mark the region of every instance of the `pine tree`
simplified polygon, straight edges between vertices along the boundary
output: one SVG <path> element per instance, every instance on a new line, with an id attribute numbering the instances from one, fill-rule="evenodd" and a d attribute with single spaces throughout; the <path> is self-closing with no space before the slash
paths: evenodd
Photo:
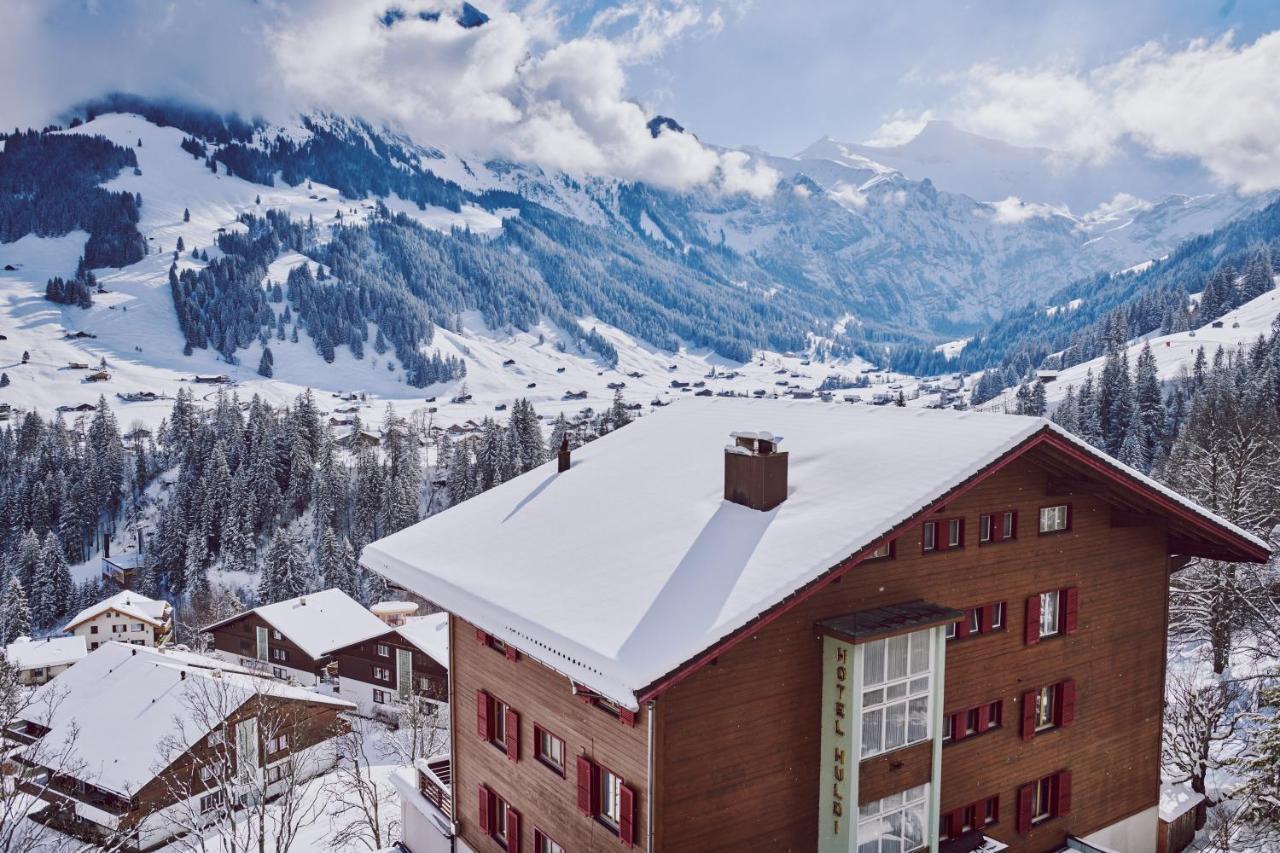
<path id="1" fill-rule="evenodd" d="M 0 388 L 7 387 L 10 385 L 10 380 L 7 374 L 8 373 L 0 372 Z"/>
<path id="2" fill-rule="evenodd" d="M 21 582 L 23 589 L 30 589 L 40 575 L 41 553 L 41 546 L 40 541 L 33 530 L 28 529 L 22 537 L 19 543 L 13 574 Z"/>
<path id="3" fill-rule="evenodd" d="M 631 419 L 630 413 L 627 411 L 625 402 L 622 395 L 621 389 L 615 389 L 613 399 L 607 417 L 612 429 L 617 429 L 628 424 Z"/>
<path id="4" fill-rule="evenodd" d="M 273 376 L 273 365 L 274 361 L 272 352 L 270 347 L 264 347 L 260 362 L 257 370 L 258 374 L 269 379 Z"/>
<path id="5" fill-rule="evenodd" d="M 32 588 L 34 594 L 31 605 L 33 625 L 41 629 L 54 628 L 62 616 L 67 613 L 75 591 L 63 552 L 62 545 L 51 531 L 46 536 L 40 552 L 40 564 L 37 576 Z"/>
<path id="6" fill-rule="evenodd" d="M 1253 254 L 1246 266 L 1240 288 L 1240 299 L 1242 303 L 1256 298 L 1274 289 L 1274 275 L 1269 252 L 1265 246 Z"/>
<path id="7" fill-rule="evenodd" d="M 1164 428 L 1167 417 L 1161 394 L 1161 388 L 1155 358 L 1148 343 L 1144 343 L 1136 364 L 1133 394 L 1135 411 L 1142 426 L 1144 441 L 1143 454 L 1148 466 L 1155 460 L 1164 443 Z"/>
<path id="8" fill-rule="evenodd" d="M 11 577 L 0 603 L 3 607 L 3 611 L 0 615 L 0 643 L 7 644 L 22 636 L 30 636 L 32 632 L 32 617 L 24 587 L 16 575 Z"/>
<path id="9" fill-rule="evenodd" d="M 188 208 L 184 208 L 183 217 L 183 222 L 190 222 L 190 213 Z"/>

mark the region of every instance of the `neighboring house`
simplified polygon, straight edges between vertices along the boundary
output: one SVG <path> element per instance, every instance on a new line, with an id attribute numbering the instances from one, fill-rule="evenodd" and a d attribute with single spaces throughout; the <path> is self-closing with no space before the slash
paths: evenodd
<path id="1" fill-rule="evenodd" d="M 341 590 L 334 588 L 255 608 L 201 629 L 212 636 L 214 656 L 269 672 L 277 678 L 290 679 L 311 688 L 332 677 L 333 653 L 339 649 L 386 632 L 387 625 Z"/>
<path id="2" fill-rule="evenodd" d="M 44 684 L 83 658 L 87 653 L 86 639 L 82 636 L 74 636 L 35 640 L 27 637 L 20 637 L 4 649 L 4 657 L 17 672 L 20 683 L 31 685 Z"/>
<path id="3" fill-rule="evenodd" d="M 349 729 L 338 713 L 352 709 L 351 704 L 195 654 L 108 642 L 36 694 L 11 739 L 25 743 L 12 756 L 27 767 L 22 787 L 50 804 L 32 817 L 89 841 L 126 840 L 129 849 L 151 849 L 192 825 L 216 819 L 221 810 L 238 808 L 242 797 L 274 798 L 288 785 L 332 768 L 336 755 L 327 741 Z"/>
<path id="4" fill-rule="evenodd" d="M 107 642 L 115 641 L 144 646 L 156 646 L 165 642 L 172 628 L 172 609 L 168 602 L 151 599 L 135 592 L 123 591 L 83 610 L 70 620 L 63 628 L 63 632 L 84 637 L 90 652 Z"/>
<path id="5" fill-rule="evenodd" d="M 798 850 L 885 851 L 1004 849 L 1033 853 L 1067 846 L 1153 853 L 1157 847 L 1168 577 L 1194 557 L 1260 563 L 1270 556 L 1267 544 L 1040 419 L 976 413 L 715 399 L 682 401 L 578 449 L 563 474 L 541 467 L 364 548 L 362 564 L 450 611 L 451 811 L 459 842 L 477 850 L 582 851 L 624 847 L 668 851 Z M 761 423 L 787 437 L 741 431 Z"/>
<path id="6" fill-rule="evenodd" d="M 401 809 L 400 843 L 414 853 L 458 853 L 467 849 L 462 844 L 454 845 L 454 825 L 452 821 L 451 764 L 448 755 L 417 759 L 412 767 L 395 767 L 388 776 L 400 795 Z M 525 848 L 515 847 L 508 850 L 521 850 Z"/>
<path id="7" fill-rule="evenodd" d="M 412 697 L 421 697 L 440 703 L 448 702 L 448 613 L 439 613 L 410 620 L 395 628 L 386 628 L 377 635 L 333 651 L 331 657 L 337 662 L 338 688 L 335 693 L 356 704 L 364 714 L 394 712 L 396 704 L 408 701 Z"/>

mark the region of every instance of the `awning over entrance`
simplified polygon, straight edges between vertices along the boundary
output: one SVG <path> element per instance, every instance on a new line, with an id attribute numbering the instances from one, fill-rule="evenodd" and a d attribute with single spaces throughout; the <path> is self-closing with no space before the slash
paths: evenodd
<path id="1" fill-rule="evenodd" d="M 847 642 L 857 644 L 900 634 L 908 633 L 957 621 L 965 616 L 962 611 L 921 600 L 865 610 L 820 620 L 815 624 L 820 634 L 828 635 Z"/>

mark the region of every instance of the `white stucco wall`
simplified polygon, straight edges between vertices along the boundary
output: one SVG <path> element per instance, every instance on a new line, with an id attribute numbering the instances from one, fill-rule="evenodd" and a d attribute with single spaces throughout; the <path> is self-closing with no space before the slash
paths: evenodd
<path id="1" fill-rule="evenodd" d="M 1082 838 L 1088 844 L 1122 853 L 1154 853 L 1157 849 L 1157 838 L 1158 806 L 1152 807 Z"/>

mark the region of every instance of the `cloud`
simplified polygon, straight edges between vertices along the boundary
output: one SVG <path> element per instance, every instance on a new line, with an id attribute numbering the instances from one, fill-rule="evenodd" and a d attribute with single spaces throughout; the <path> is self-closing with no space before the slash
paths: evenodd
<path id="1" fill-rule="evenodd" d="M 1001 224 L 1020 224 L 1036 218 L 1042 218 L 1046 219 L 1056 215 L 1065 215 L 1066 211 L 1047 204 L 1023 202 L 1020 198 L 1011 195 L 1000 201 L 992 202 L 987 205 L 992 209 L 992 220 Z"/>
<path id="2" fill-rule="evenodd" d="M 872 135 L 864 144 L 877 147 L 895 147 L 906 143 L 918 135 L 927 123 L 937 117 L 935 110 L 926 110 L 914 114 L 903 110 L 897 110 L 874 131 Z"/>
<path id="3" fill-rule="evenodd" d="M 1195 40 L 1174 51 L 1152 42 L 1135 49 L 1114 62 L 1087 70 L 1064 68 L 1006 68 L 990 63 L 975 65 L 960 77 L 960 89 L 946 111 L 970 130 L 1018 144 L 1049 146 L 1079 158 L 1101 161 L 1111 158 L 1128 139 L 1161 156 L 1196 157 L 1219 181 L 1248 192 L 1280 188 L 1280 109 L 1275 98 L 1275 81 L 1280 78 L 1280 30 L 1239 45 L 1231 32 L 1215 40 Z"/>
<path id="4" fill-rule="evenodd" d="M 317 108 L 391 124 L 419 141 L 477 156 L 511 158 L 578 175 L 606 175 L 684 189 L 709 182 L 727 191 L 768 194 L 778 178 L 772 169 L 736 152 L 716 152 L 688 134 L 662 132 L 655 139 L 645 124 L 652 115 L 627 95 L 628 67 L 655 60 L 677 38 L 713 36 L 739 4 L 730 0 L 633 0 L 597 13 L 581 33 L 565 35 L 566 23 L 550 0 L 535 0 L 514 9 L 501 0 L 480 4 L 490 20 L 479 27 L 462 27 L 457 21 L 461 0 L 256 0 L 118 0 L 104 5 L 92 0 L 8 0 L 0 46 L 0 93 L 10 119 L 39 126 L 75 103 L 115 90 L 182 99 L 213 108 L 282 119 Z"/>

